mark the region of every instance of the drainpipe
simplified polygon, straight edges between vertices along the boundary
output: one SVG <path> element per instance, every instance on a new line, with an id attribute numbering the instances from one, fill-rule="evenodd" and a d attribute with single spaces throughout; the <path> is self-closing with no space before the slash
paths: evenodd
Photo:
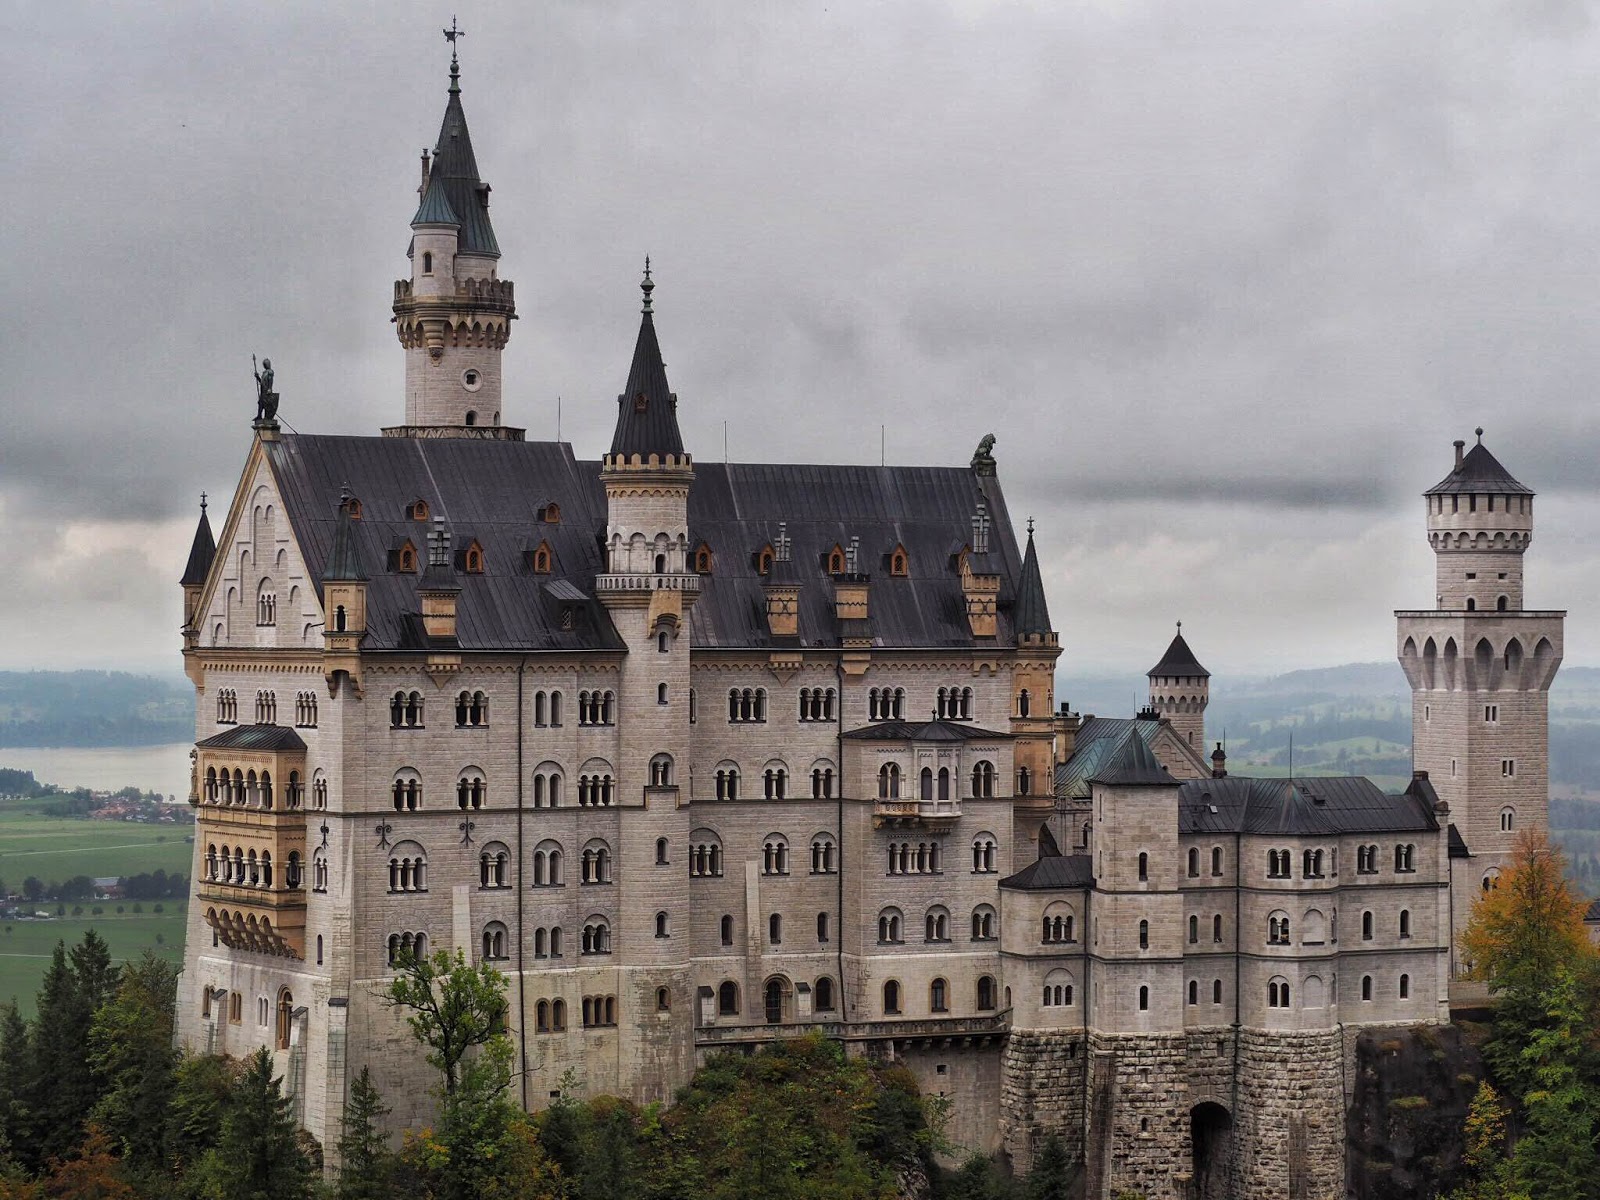
<path id="1" fill-rule="evenodd" d="M 1091 1104 L 1091 1084 L 1092 1060 L 1089 1040 L 1090 1008 L 1093 996 L 1092 983 L 1093 945 L 1092 939 L 1093 923 L 1092 907 L 1095 889 L 1092 885 L 1085 893 L 1084 953 L 1083 1042 L 1081 1161 L 1088 1167 L 1089 1141 L 1092 1125 Z"/>
<path id="2" fill-rule="evenodd" d="M 835 670 L 837 700 L 836 713 L 836 826 L 838 838 L 838 860 L 836 864 L 836 914 L 839 918 L 835 932 L 838 982 L 837 1015 L 843 1021 L 851 1010 L 846 1005 L 844 958 L 844 872 L 843 867 L 844 849 L 843 746 L 843 711 L 845 698 L 841 659 L 836 659 Z"/>
<path id="3" fill-rule="evenodd" d="M 528 1111 L 528 1059 L 526 1031 L 524 921 L 525 898 L 523 882 L 524 844 L 524 731 L 525 725 L 524 698 L 524 683 L 528 657 L 524 654 L 519 665 L 517 680 L 516 785 L 516 869 L 514 873 L 514 886 L 516 890 L 516 911 L 518 1018 L 522 1108 Z"/>
<path id="4" fill-rule="evenodd" d="M 1239 1171 L 1239 1077 L 1240 1043 L 1242 1032 L 1241 1012 L 1242 892 L 1242 832 L 1235 832 L 1235 949 L 1233 955 L 1235 970 L 1234 993 L 1233 1048 L 1232 1052 L 1230 1134 L 1230 1173 L 1229 1186 L 1230 1194 L 1237 1194 Z"/>

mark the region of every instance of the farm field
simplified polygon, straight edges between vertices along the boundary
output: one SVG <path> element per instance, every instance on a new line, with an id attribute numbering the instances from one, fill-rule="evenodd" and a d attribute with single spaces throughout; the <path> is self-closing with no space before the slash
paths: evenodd
<path id="1" fill-rule="evenodd" d="M 191 870 L 192 845 L 185 841 L 194 827 L 39 816 L 25 813 L 0 812 L 0 876 L 9 890 L 20 891 L 23 879 L 33 875 L 47 882 L 65 880 L 81 874 L 93 877 L 132 875 L 161 869 L 188 875 Z"/>
<path id="2" fill-rule="evenodd" d="M 152 913 L 154 902 L 143 901 L 144 914 L 131 914 L 131 902 L 99 901 L 106 911 L 102 916 L 7 921 L 0 928 L 0 1006 L 14 1000 L 25 1019 L 34 1014 L 36 994 L 47 970 L 56 941 L 65 941 L 69 948 L 81 940 L 86 930 L 93 927 L 107 941 L 114 961 L 121 962 L 136 957 L 148 947 L 176 964 L 182 961 L 186 913 L 181 901 L 163 901 L 164 913 Z M 114 913 L 118 902 L 130 910 L 122 916 Z"/>

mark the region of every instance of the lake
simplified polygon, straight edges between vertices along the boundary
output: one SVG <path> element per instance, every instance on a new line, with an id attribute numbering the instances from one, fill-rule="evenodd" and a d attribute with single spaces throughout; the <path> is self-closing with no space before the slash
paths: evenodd
<path id="1" fill-rule="evenodd" d="M 66 789 L 85 787 L 98 790 L 115 790 L 132 785 L 143 791 L 154 791 L 185 802 L 189 792 L 189 755 L 193 743 L 176 743 L 156 746 L 77 748 L 0 748 L 0 766 L 29 771 L 42 783 L 51 783 Z"/>

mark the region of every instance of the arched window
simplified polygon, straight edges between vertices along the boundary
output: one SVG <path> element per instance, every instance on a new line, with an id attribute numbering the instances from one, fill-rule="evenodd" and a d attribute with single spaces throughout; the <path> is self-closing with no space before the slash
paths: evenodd
<path id="1" fill-rule="evenodd" d="M 780 945 L 782 941 L 782 919 L 780 914 L 773 913 L 769 916 L 768 933 L 768 941 L 770 945 Z"/>
<path id="2" fill-rule="evenodd" d="M 740 1010 L 738 985 L 733 981 L 729 980 L 723 982 L 718 988 L 718 1016 L 737 1016 Z"/>
<path id="3" fill-rule="evenodd" d="M 735 764 L 725 762 L 717 767 L 715 774 L 716 794 L 716 799 L 733 801 L 739 799 L 739 770 Z"/>
<path id="4" fill-rule="evenodd" d="M 562 807 L 563 797 L 562 775 L 556 763 L 546 762 L 536 768 L 533 780 L 533 807 L 537 809 Z"/>
<path id="5" fill-rule="evenodd" d="M 897 944 L 903 942 L 903 916 L 899 909 L 891 907 L 881 911 L 878 920 L 878 939 L 880 943 L 889 944 Z"/>
<path id="6" fill-rule="evenodd" d="M 1188 920 L 1188 940 L 1190 944 L 1196 944 L 1198 940 L 1199 925 L 1197 916 L 1191 915 Z"/>
<path id="7" fill-rule="evenodd" d="M 1031 697 L 1029 689 L 1021 689 L 1018 694 L 1017 703 L 1017 711 L 1019 717 L 1026 718 L 1030 716 L 1031 712 Z"/>
<path id="8" fill-rule="evenodd" d="M 1409 939 L 1412 935 L 1411 913 L 1408 910 L 1402 909 L 1399 914 L 1399 937 L 1402 939 Z"/>
<path id="9" fill-rule="evenodd" d="M 1148 881 L 1149 877 L 1149 857 L 1147 852 L 1140 852 L 1137 859 L 1138 879 L 1142 882 Z"/>
<path id="10" fill-rule="evenodd" d="M 533 887 L 558 887 L 564 885 L 564 861 L 562 848 L 558 842 L 551 840 L 543 840 L 536 846 L 533 856 Z"/>
<path id="11" fill-rule="evenodd" d="M 723 946 L 733 946 L 734 932 L 733 916 L 725 914 L 720 918 L 720 939 Z"/>
<path id="12" fill-rule="evenodd" d="M 581 951 L 583 955 L 602 955 L 611 953 L 611 941 L 608 921 L 603 916 L 591 916 L 584 924 L 582 934 Z"/>
<path id="13" fill-rule="evenodd" d="M 787 772 L 786 767 L 779 765 L 768 765 L 764 771 L 763 777 L 765 798 L 771 800 L 780 800 L 786 798 L 787 790 Z"/>
<path id="14" fill-rule="evenodd" d="M 975 1008 L 980 1012 L 993 1011 L 996 1006 L 996 986 L 994 978 L 988 975 L 983 975 L 977 980 Z"/>
<path id="15" fill-rule="evenodd" d="M 1138 990 L 1138 1007 L 1139 1011 L 1148 1011 L 1149 1007 L 1149 989 L 1147 985 L 1141 985 Z"/>
<path id="16" fill-rule="evenodd" d="M 1500 829 L 1503 832 L 1509 832 L 1514 830 L 1515 814 L 1514 808 L 1508 806 L 1501 808 L 1499 817 Z"/>
<path id="17" fill-rule="evenodd" d="M 650 761 L 649 767 L 650 773 L 650 786 L 663 788 L 673 786 L 673 775 L 674 761 L 671 755 L 665 754 L 656 754 Z"/>
<path id="18" fill-rule="evenodd" d="M 406 892 L 423 892 L 427 890 L 427 859 L 425 850 L 415 841 L 400 841 L 391 846 L 388 863 L 389 883 L 388 889 L 391 893 Z"/>
<path id="19" fill-rule="evenodd" d="M 816 918 L 816 937 L 819 944 L 826 944 L 829 940 L 829 915 L 825 912 L 819 912 Z"/>
<path id="20" fill-rule="evenodd" d="M 1363 911 L 1361 918 L 1361 935 L 1363 940 L 1372 940 L 1374 936 L 1374 914 L 1370 911 Z"/>
<path id="21" fill-rule="evenodd" d="M 1268 997 L 1269 1008 L 1287 1008 L 1291 1007 L 1290 994 L 1290 984 L 1279 976 L 1269 980 Z"/>
<path id="22" fill-rule="evenodd" d="M 878 774 L 880 799 L 894 799 L 900 797 L 900 767 L 894 763 L 888 763 L 881 766 Z"/>
<path id="23" fill-rule="evenodd" d="M 480 887 L 487 889 L 510 887 L 509 863 L 510 853 L 506 846 L 497 842 L 490 842 L 479 853 Z"/>
<path id="24" fill-rule="evenodd" d="M 484 928 L 481 937 L 482 959 L 486 961 L 502 961 L 509 958 L 508 941 L 508 931 L 503 923 L 497 921 L 488 923 Z"/>
<path id="25" fill-rule="evenodd" d="M 971 778 L 971 794 L 973 798 L 992 798 L 995 793 L 995 770 L 992 762 L 985 760 L 979 762 L 974 765 Z"/>
<path id="26" fill-rule="evenodd" d="M 669 914 L 665 911 L 658 911 L 655 915 L 655 938 L 662 939 L 670 937 L 670 923 Z"/>
<path id="27" fill-rule="evenodd" d="M 763 875 L 787 875 L 789 871 L 789 862 L 787 842 L 783 835 L 774 833 L 769 835 L 763 842 Z"/>
<path id="28" fill-rule="evenodd" d="M 276 1048 L 280 1050 L 290 1049 L 294 1004 L 293 998 L 288 988 L 283 988 L 279 991 L 277 1003 Z"/>
<path id="29" fill-rule="evenodd" d="M 837 872 L 837 849 L 832 835 L 819 832 L 811 841 L 811 874 L 832 874 Z"/>
<path id="30" fill-rule="evenodd" d="M 1187 852 L 1187 872 L 1189 877 L 1194 878 L 1199 876 L 1199 851 L 1195 848 L 1190 848 Z"/>
<path id="31" fill-rule="evenodd" d="M 1024 766 L 1019 768 L 1017 774 L 1018 781 L 1017 790 L 1019 795 L 1026 796 L 1031 794 L 1031 774 L 1030 769 Z"/>
<path id="32" fill-rule="evenodd" d="M 1361 1000 L 1369 1002 L 1372 1000 L 1373 982 L 1371 975 L 1364 975 L 1361 980 Z"/>
<path id="33" fill-rule="evenodd" d="M 1212 997 L 1212 1004 L 1222 1004 L 1222 991 L 1223 987 L 1221 978 L 1213 980 Z"/>
<path id="34" fill-rule="evenodd" d="M 582 853 L 582 862 L 581 883 L 586 885 L 607 884 L 612 883 L 611 868 L 611 853 L 607 842 L 596 839 L 587 844 Z"/>
<path id="35" fill-rule="evenodd" d="M 973 911 L 971 919 L 972 941 L 985 941 L 994 940 L 997 936 L 997 916 L 994 908 L 986 904 L 977 906 Z"/>
<path id="36" fill-rule="evenodd" d="M 458 808 L 462 810 L 476 810 L 483 807 L 486 799 L 486 784 L 482 771 L 475 767 L 466 767 L 459 773 L 456 789 Z"/>
<path id="37" fill-rule="evenodd" d="M 423 254 L 423 274 L 433 274 L 433 255 L 431 251 L 425 251 Z"/>
<path id="38" fill-rule="evenodd" d="M 722 852 L 719 838 L 713 831 L 701 828 L 692 833 L 689 857 L 689 873 L 691 877 L 717 877 L 723 875 Z"/>
<path id="39" fill-rule="evenodd" d="M 700 574 L 713 574 L 714 562 L 713 554 L 709 545 L 702 543 L 697 549 L 695 555 L 695 571 Z"/>
<path id="40" fill-rule="evenodd" d="M 972 842 L 972 872 L 977 873 L 995 873 L 997 869 L 997 841 L 993 835 L 986 832 L 977 835 Z"/>
<path id="41" fill-rule="evenodd" d="M 934 906 L 928 910 L 925 916 L 925 942 L 944 942 L 950 940 L 950 920 L 948 910 L 940 906 Z"/>
<path id="42" fill-rule="evenodd" d="M 1139 944 L 1140 949 L 1149 949 L 1149 924 L 1148 920 L 1140 920 L 1138 928 Z"/>
<path id="43" fill-rule="evenodd" d="M 474 541 L 468 545 L 465 554 L 465 571 L 470 574 L 481 574 L 485 570 L 483 549 Z M 468 412 L 467 424 L 474 424 L 474 413 Z"/>
<path id="44" fill-rule="evenodd" d="M 934 1013 L 948 1012 L 948 983 L 943 977 L 937 977 L 930 983 L 930 1011 Z"/>
<path id="45" fill-rule="evenodd" d="M 1280 910 L 1272 912 L 1268 919 L 1268 943 L 1276 945 L 1285 945 L 1290 943 L 1290 923 L 1288 914 Z"/>
<path id="46" fill-rule="evenodd" d="M 1194 980 L 1188 981 L 1187 1000 L 1188 1005 L 1193 1006 L 1198 1005 L 1198 981 Z"/>
<path id="47" fill-rule="evenodd" d="M 1221 847 L 1213 847 L 1211 853 L 1211 875 L 1214 877 L 1220 877 L 1223 872 L 1223 851 Z"/>
<path id="48" fill-rule="evenodd" d="M 390 706 L 391 727 L 396 729 L 405 728 L 423 728 L 423 715 L 424 699 L 420 693 L 415 691 L 398 691 L 391 697 Z"/>
<path id="49" fill-rule="evenodd" d="M 901 990 L 899 982 L 895 980 L 890 980 L 885 982 L 882 989 L 883 1011 L 886 1015 L 898 1015 L 901 1011 Z"/>
<path id="50" fill-rule="evenodd" d="M 814 998 L 813 1005 L 815 1011 L 822 1012 L 829 1012 L 835 1009 L 834 984 L 830 977 L 824 976 L 818 978 L 814 984 L 813 993 Z"/>

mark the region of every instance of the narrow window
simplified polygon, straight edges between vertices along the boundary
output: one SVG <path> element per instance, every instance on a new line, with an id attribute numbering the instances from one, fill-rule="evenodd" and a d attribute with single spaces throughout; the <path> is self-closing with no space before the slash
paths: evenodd
<path id="1" fill-rule="evenodd" d="M 1149 987 L 1141 985 L 1138 991 L 1138 1007 L 1140 1011 L 1148 1011 L 1149 1007 Z"/>

